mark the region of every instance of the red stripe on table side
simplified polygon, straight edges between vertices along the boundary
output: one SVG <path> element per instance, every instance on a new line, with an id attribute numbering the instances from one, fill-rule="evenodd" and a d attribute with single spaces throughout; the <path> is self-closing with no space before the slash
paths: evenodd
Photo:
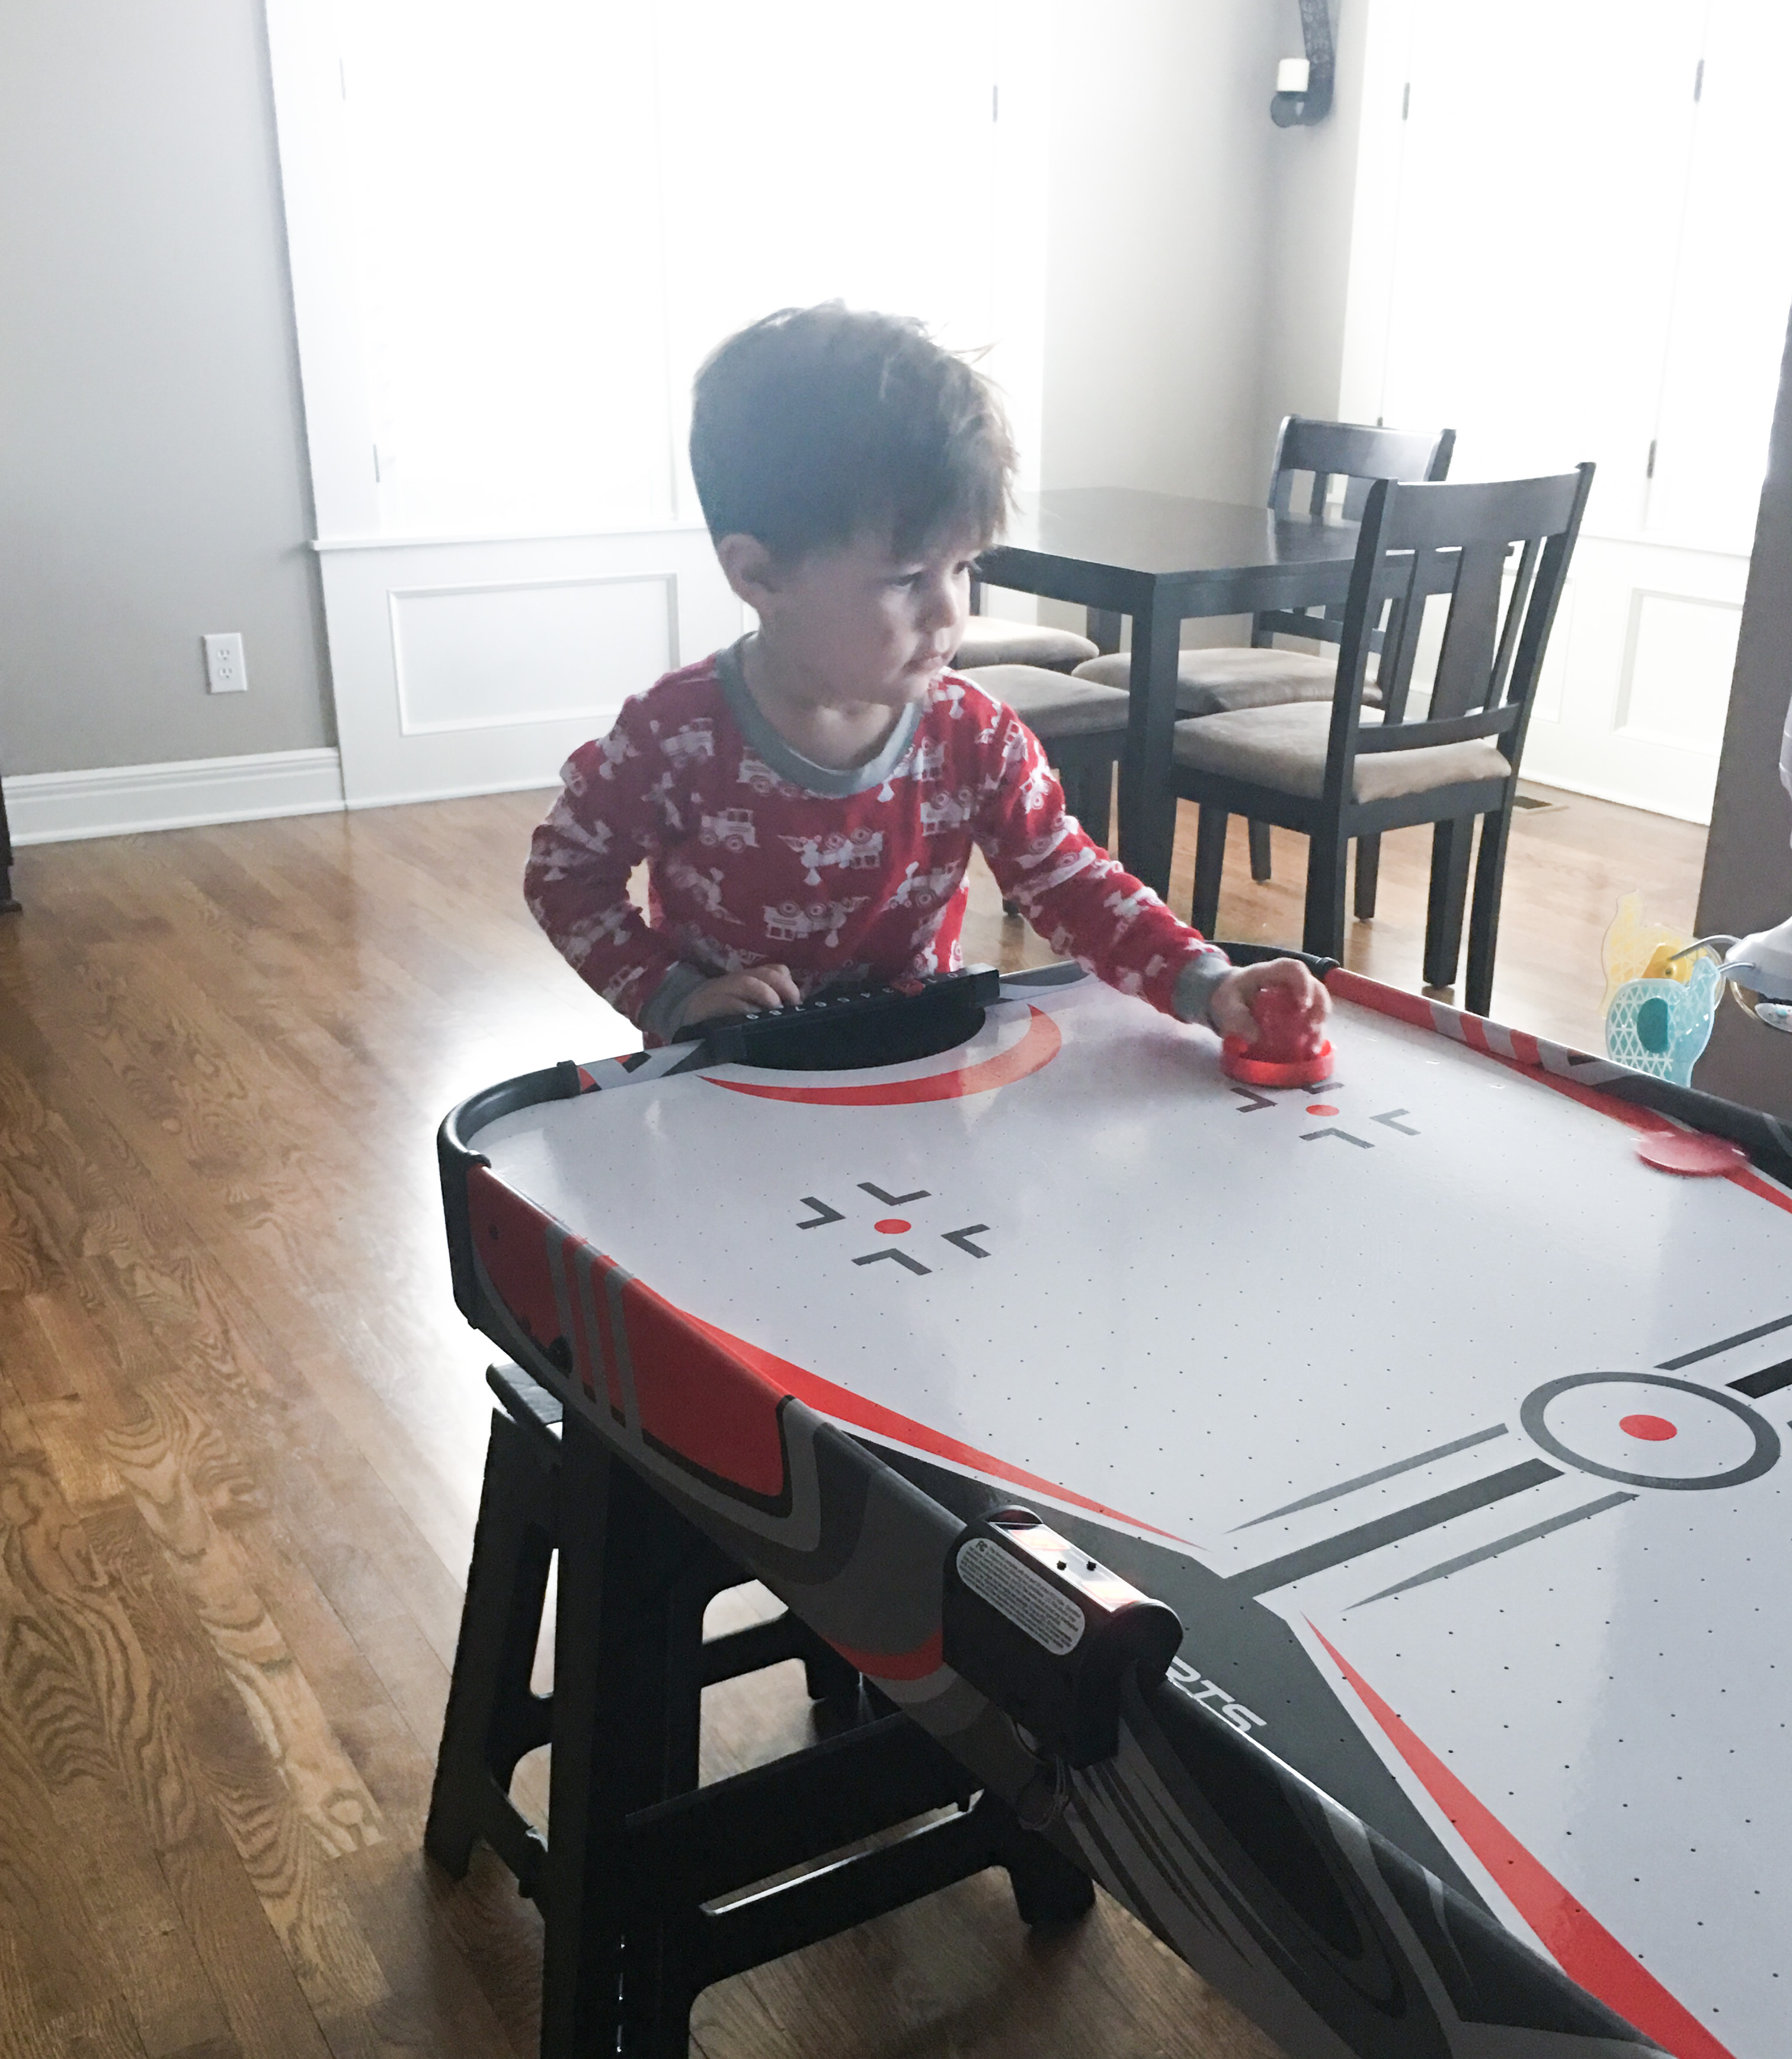
<path id="1" fill-rule="evenodd" d="M 910 1080 L 837 1087 L 780 1086 L 752 1081 L 718 1079 L 706 1074 L 708 1083 L 731 1092 L 771 1101 L 825 1106 L 874 1106 L 911 1105 L 962 1097 L 1002 1088 L 1040 1070 L 1057 1056 L 1062 1037 L 1052 1018 L 1029 1003 L 1030 1022 L 1025 1034 L 1007 1049 L 978 1063 Z"/>
<path id="2" fill-rule="evenodd" d="M 1515 1907 L 1569 1977 L 1679 2059 L 1734 2059 L 1734 2056 L 1508 1830 L 1361 1676 L 1308 1619 L 1308 1625 L 1401 1756 Z"/>
<path id="3" fill-rule="evenodd" d="M 1443 1023 L 1455 1025 L 1458 1037 L 1466 1046 L 1527 1078 L 1535 1080 L 1581 1105 L 1641 1132 L 1662 1132 L 1690 1128 L 1654 1109 L 1628 1101 L 1552 1070 L 1543 1061 L 1540 1039 L 1422 997 L 1408 994 L 1339 967 L 1324 982 L 1336 995 L 1436 1033 L 1449 1035 Z M 1740 1167 L 1721 1177 L 1783 1211 L 1792 1213 L 1792 1194 L 1750 1167 Z M 1491 1029 L 1498 1029 L 1513 1045 L 1512 1056 L 1494 1049 L 1487 1037 Z"/>
<path id="4" fill-rule="evenodd" d="M 785 1484 L 786 1464 L 779 1410 L 790 1388 L 755 1361 L 759 1356 L 782 1365 L 671 1304 L 634 1276 L 624 1277 L 621 1297 L 643 1429 L 719 1478 L 733 1480 L 759 1493 L 775 1493 Z M 828 1641 L 858 1671 L 877 1679 L 908 1682 L 928 1677 L 943 1664 L 942 1634 L 937 1630 L 920 1647 L 894 1654 Z M 660 1379 L 667 1357 L 675 1358 L 683 1369 L 668 1381 Z M 761 1441 L 756 1477 L 743 1480 L 742 1472 L 754 1472 L 752 1444 Z M 762 1444 L 767 1424 L 776 1444 L 775 1460 Z M 595 1265 L 606 1274 L 615 1262 L 599 1253 Z M 724 1382 L 713 1377 L 718 1357 L 727 1371 Z M 650 1405 L 663 1411 L 658 1421 L 649 1419 Z"/>
<path id="5" fill-rule="evenodd" d="M 786 1488 L 787 1465 L 779 1409 L 783 1392 L 726 1343 L 636 1277 L 624 1280 L 620 1295 L 641 1431 L 719 1480 L 727 1480 L 761 1497 L 776 1498 Z"/>
<path id="6" fill-rule="evenodd" d="M 875 1436 L 1017 1486 L 1039 1491 L 1076 1507 L 1180 1544 L 1189 1541 L 954 1439 L 750 1343 L 697 1316 L 687 1315 L 687 1320 L 783 1393 L 786 1392 L 826 1416 Z"/>
<path id="7" fill-rule="evenodd" d="M 477 1165 L 468 1173 L 467 1183 L 470 1229 L 477 1254 L 494 1290 L 512 1318 L 544 1349 L 560 1332 L 560 1325 L 549 1259 L 548 1238 L 560 1233 L 552 1219 L 498 1177 L 487 1165 Z"/>

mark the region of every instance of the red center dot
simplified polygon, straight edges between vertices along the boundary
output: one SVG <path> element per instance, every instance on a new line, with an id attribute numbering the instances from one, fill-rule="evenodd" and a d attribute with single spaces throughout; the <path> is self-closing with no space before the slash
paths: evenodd
<path id="1" fill-rule="evenodd" d="M 1340 1112 L 1335 1105 L 1325 1104 L 1308 1105 L 1306 1112 L 1311 1115 L 1322 1117 L 1333 1116 Z"/>
<path id="2" fill-rule="evenodd" d="M 1676 1426 L 1668 1420 L 1655 1415 L 1639 1413 L 1625 1416 L 1619 1422 L 1619 1428 L 1631 1437 L 1646 1441 L 1665 1441 L 1678 1435 Z"/>
<path id="3" fill-rule="evenodd" d="M 902 1218 L 890 1217 L 877 1221 L 874 1226 L 878 1232 L 888 1235 L 899 1235 L 908 1232 L 911 1227 L 910 1222 Z"/>

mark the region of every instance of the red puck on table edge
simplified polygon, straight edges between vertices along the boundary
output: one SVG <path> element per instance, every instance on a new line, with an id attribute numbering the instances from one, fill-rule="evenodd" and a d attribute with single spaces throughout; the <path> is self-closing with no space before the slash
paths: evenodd
<path id="1" fill-rule="evenodd" d="M 1649 1164 L 1671 1173 L 1692 1177 L 1715 1177 L 1747 1168 L 1750 1162 L 1747 1153 L 1738 1145 L 1701 1132 L 1668 1129 L 1646 1131 L 1639 1137 L 1635 1147 L 1639 1156 Z"/>

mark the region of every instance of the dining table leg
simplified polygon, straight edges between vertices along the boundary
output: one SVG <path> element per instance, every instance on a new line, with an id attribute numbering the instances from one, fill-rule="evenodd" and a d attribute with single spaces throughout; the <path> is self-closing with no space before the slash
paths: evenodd
<path id="1" fill-rule="evenodd" d="M 1120 856 L 1127 870 L 1161 895 L 1167 898 L 1176 822 L 1176 801 L 1171 771 L 1181 617 L 1171 609 L 1149 601 L 1134 611 L 1129 674 L 1130 708 L 1121 780 Z"/>
<path id="2" fill-rule="evenodd" d="M 1123 616 L 1119 611 L 1091 607 L 1085 608 L 1085 632 L 1102 655 L 1117 652 L 1121 649 Z"/>

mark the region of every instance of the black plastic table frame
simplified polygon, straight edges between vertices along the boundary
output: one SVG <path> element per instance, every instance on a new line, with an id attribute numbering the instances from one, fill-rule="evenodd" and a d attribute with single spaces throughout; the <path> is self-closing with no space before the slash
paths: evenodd
<path id="1" fill-rule="evenodd" d="M 1348 591 L 1357 525 L 1278 516 L 1263 508 L 1186 499 L 1124 488 L 1048 490 L 1028 504 L 1007 542 L 987 550 L 978 561 L 978 579 L 990 584 L 1083 605 L 1089 612 L 1089 634 L 1105 651 L 1119 649 L 1121 617 L 1132 618 L 1130 714 L 1121 768 L 1119 854 L 1128 869 L 1161 896 L 1168 892 L 1177 812 L 1171 766 L 1181 623 L 1185 619 L 1342 603 Z"/>
<path id="2" fill-rule="evenodd" d="M 504 1408 L 495 1413 L 472 1570 L 426 1837 L 429 1853 L 456 1878 L 465 1872 L 476 1837 L 488 1842 L 542 1910 L 546 1929 L 542 2041 L 544 2054 L 685 2055 L 691 2003 L 704 1987 L 996 1865 L 1007 1867 L 1023 1921 L 1077 1915 L 1093 1902 L 1087 1878 L 973 1782 L 952 1756 L 862 1683 L 851 1666 L 790 1614 L 706 1640 L 701 1626 L 708 1600 L 751 1576 L 679 1516 L 529 1375 L 507 1364 L 488 1376 Z M 811 1697 L 827 1699 L 846 1726 L 821 1743 L 705 1787 L 698 1786 L 702 1687 L 791 1658 L 804 1661 Z M 522 1755 L 552 1742 L 548 1838 L 545 1841 L 508 1798 L 510 1780 Z M 554 1691 L 539 1697 L 528 1685 L 552 1554 L 560 1561 Z M 894 1840 L 830 1858 L 894 1830 Z M 795 1878 L 743 1893 L 795 1867 Z"/>

